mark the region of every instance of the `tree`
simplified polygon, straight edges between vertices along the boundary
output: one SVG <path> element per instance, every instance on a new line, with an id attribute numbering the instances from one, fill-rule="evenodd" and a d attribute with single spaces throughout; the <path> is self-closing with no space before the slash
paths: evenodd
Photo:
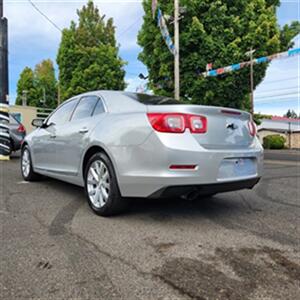
<path id="1" fill-rule="evenodd" d="M 287 113 L 283 115 L 285 116 L 283 117 L 285 117 L 289 118 L 294 119 L 298 118 L 297 113 L 293 110 L 288 109 Z"/>
<path id="2" fill-rule="evenodd" d="M 57 81 L 55 77 L 55 72 L 54 68 L 53 63 L 49 58 L 48 60 L 44 60 L 40 63 L 36 65 L 34 71 L 36 87 L 37 92 L 38 96 L 38 101 L 35 106 L 44 106 L 50 108 L 55 108 L 57 105 Z M 40 103 L 44 100 L 45 102 Z"/>
<path id="3" fill-rule="evenodd" d="M 180 58 L 181 80 L 181 98 L 192 103 L 211 105 L 219 105 L 245 109 L 249 108 L 250 79 L 249 68 L 244 68 L 238 71 L 215 77 L 203 77 L 198 75 L 205 70 L 207 64 L 212 62 L 214 69 L 247 60 L 246 52 L 251 48 L 256 49 L 256 57 L 265 56 L 286 50 L 294 44 L 290 41 L 299 31 L 299 22 L 293 22 L 290 26 L 286 25 L 281 30 L 277 23 L 276 16 L 276 9 L 280 1 L 272 0 L 241 0 L 237 1 L 227 0 L 181 0 L 181 6 L 186 7 L 186 12 L 180 22 Z M 147 66 L 149 73 L 149 87 L 157 94 L 169 96 L 173 96 L 174 85 L 173 81 L 173 56 L 166 47 L 156 21 L 152 19 L 151 0 L 144 0 L 143 5 L 145 12 L 143 25 L 139 33 L 138 42 L 143 49 L 138 58 Z M 268 63 L 254 65 L 254 86 L 258 85 L 264 78 Z M 164 14 L 173 15 L 173 0 L 166 0 L 159 3 Z M 173 37 L 173 26 L 169 26 L 170 33 Z"/>
<path id="4" fill-rule="evenodd" d="M 55 108 L 57 105 L 57 82 L 55 76 L 55 72 L 52 61 L 49 59 L 43 61 L 35 66 L 34 71 L 31 68 L 27 67 L 21 72 L 19 80 L 17 86 L 17 93 L 16 104 L 21 105 L 22 103 L 22 97 L 26 95 L 27 105 L 36 107 L 43 106 L 49 108 Z M 45 100 L 45 103 L 42 101 Z"/>
<path id="5" fill-rule="evenodd" d="M 36 98 L 36 90 L 34 84 L 34 74 L 32 69 L 28 67 L 25 67 L 23 71 L 21 72 L 20 77 L 17 84 L 17 93 L 16 104 L 18 105 L 22 105 L 23 101 L 23 97 L 27 97 L 27 105 L 30 105 L 31 100 Z"/>
<path id="6" fill-rule="evenodd" d="M 63 100 L 77 94 L 92 90 L 106 89 L 119 90 L 123 90 L 126 86 L 124 79 L 125 73 L 124 68 L 125 62 L 119 57 L 118 53 L 119 49 L 116 45 L 115 34 L 115 30 L 112 17 L 105 22 L 105 16 L 101 16 L 97 7 L 95 7 L 92 1 L 88 1 L 87 5 L 77 12 L 79 19 L 78 25 L 72 21 L 69 29 L 64 29 L 57 57 L 57 63 L 59 67 L 59 76 L 61 92 L 61 96 Z"/>

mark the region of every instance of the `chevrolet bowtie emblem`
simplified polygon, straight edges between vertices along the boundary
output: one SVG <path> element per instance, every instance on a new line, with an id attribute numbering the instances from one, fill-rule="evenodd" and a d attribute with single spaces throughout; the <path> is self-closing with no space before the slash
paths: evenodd
<path id="1" fill-rule="evenodd" d="M 237 125 L 233 123 L 229 123 L 231 124 L 227 124 L 227 128 L 230 129 L 234 130 L 238 129 L 238 125 Z"/>

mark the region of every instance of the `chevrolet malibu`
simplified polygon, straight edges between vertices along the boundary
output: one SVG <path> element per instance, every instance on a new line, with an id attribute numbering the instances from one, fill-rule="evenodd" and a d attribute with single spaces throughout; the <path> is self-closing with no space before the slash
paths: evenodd
<path id="1" fill-rule="evenodd" d="M 21 171 L 25 181 L 33 181 L 44 175 L 84 187 L 89 205 L 94 212 L 105 217 L 120 212 L 126 205 L 129 198 L 154 198 L 180 196 L 186 199 L 243 189 L 250 189 L 256 185 L 262 175 L 263 167 L 263 150 L 256 136 L 256 127 L 249 113 L 240 110 L 218 107 L 185 104 L 169 98 L 117 91 L 96 91 L 74 97 L 60 105 L 45 121 L 36 119 L 32 122 L 36 129 L 28 135 L 22 145 L 21 160 Z"/>

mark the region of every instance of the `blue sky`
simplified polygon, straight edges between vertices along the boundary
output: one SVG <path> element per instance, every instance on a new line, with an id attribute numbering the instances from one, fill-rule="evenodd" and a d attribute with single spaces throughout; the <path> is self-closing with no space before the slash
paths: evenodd
<path id="1" fill-rule="evenodd" d="M 9 63 L 10 85 L 10 103 L 14 103 L 16 95 L 16 85 L 20 73 L 25 66 L 33 67 L 43 59 L 49 58 L 55 61 L 57 51 L 60 40 L 60 32 L 42 17 L 30 4 L 27 0 L 4 0 L 4 12 L 9 20 Z M 286 112 L 289 107 L 300 114 L 300 56 L 272 62 L 268 69 L 266 78 L 257 88 L 255 92 L 255 111 L 268 114 L 281 115 Z M 100 0 L 95 1 L 101 12 L 109 17 L 113 17 L 117 28 L 117 39 L 120 44 L 120 56 L 128 62 L 126 78 L 129 90 L 135 91 L 138 86 L 145 83 L 138 78 L 139 73 L 147 74 L 146 68 L 137 58 L 140 49 L 136 41 L 138 31 L 142 24 L 143 11 L 140 0 Z M 76 9 L 81 7 L 87 1 L 75 0 L 32 0 L 43 12 L 61 28 L 68 27 L 72 19 L 76 21 Z M 278 19 L 281 26 L 294 20 L 300 20 L 300 0 L 283 0 L 281 6 L 278 10 Z M 300 35 L 295 39 L 296 47 L 300 47 Z"/>

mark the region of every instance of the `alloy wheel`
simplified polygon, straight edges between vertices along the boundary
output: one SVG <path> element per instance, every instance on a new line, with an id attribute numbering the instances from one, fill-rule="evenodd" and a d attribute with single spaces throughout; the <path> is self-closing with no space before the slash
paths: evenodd
<path id="1" fill-rule="evenodd" d="M 23 152 L 22 159 L 22 170 L 24 177 L 28 177 L 28 176 L 30 172 L 31 165 L 30 160 L 30 155 L 28 150 L 26 148 Z"/>
<path id="2" fill-rule="evenodd" d="M 110 193 L 110 176 L 108 168 L 103 161 L 99 160 L 95 160 L 90 166 L 87 175 L 87 190 L 89 199 L 96 208 L 100 208 L 104 206 L 108 200 Z"/>

